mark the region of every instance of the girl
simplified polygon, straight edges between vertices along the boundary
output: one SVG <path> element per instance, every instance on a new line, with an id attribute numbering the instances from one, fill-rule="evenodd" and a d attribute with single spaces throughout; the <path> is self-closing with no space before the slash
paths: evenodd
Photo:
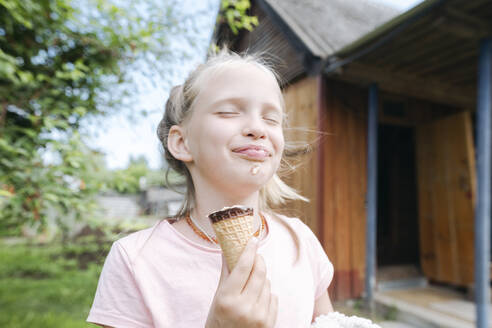
<path id="1" fill-rule="evenodd" d="M 286 199 L 305 199 L 281 181 L 276 173 L 279 168 L 285 148 L 283 132 L 285 121 L 285 109 L 280 87 L 272 70 L 258 58 L 250 55 L 243 56 L 223 50 L 193 71 L 183 85 L 174 88 L 167 102 L 164 116 L 158 127 L 158 135 L 162 143 L 166 158 L 171 167 L 186 177 L 188 187 L 185 201 L 181 210 L 173 219 L 163 220 L 152 228 L 132 234 L 115 242 L 104 264 L 93 305 L 87 321 L 103 326 L 124 327 L 308 327 L 316 316 L 333 311 L 327 290 L 333 275 L 333 267 L 316 237 L 308 227 L 298 219 L 284 217 L 269 210 L 269 206 L 282 204 Z M 228 271 L 207 214 L 235 203 L 254 208 L 256 238 L 251 239 L 233 270 Z"/>

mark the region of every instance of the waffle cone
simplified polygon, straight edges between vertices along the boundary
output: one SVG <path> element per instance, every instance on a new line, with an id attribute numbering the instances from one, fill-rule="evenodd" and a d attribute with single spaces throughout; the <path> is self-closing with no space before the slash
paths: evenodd
<path id="1" fill-rule="evenodd" d="M 253 222 L 253 216 L 247 215 L 234 217 L 215 222 L 212 225 L 216 234 L 217 240 L 223 252 L 229 271 L 232 271 L 245 247 L 247 243 L 254 233 Z"/>

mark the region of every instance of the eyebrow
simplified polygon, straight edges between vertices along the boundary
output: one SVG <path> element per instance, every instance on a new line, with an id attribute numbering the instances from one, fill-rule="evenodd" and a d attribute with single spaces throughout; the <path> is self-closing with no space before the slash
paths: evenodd
<path id="1" fill-rule="evenodd" d="M 214 102 L 210 105 L 211 108 L 222 105 L 223 104 L 231 103 L 236 104 L 243 104 L 246 102 L 244 98 L 238 97 L 227 97 L 229 98 L 224 98 Z M 282 108 L 272 103 L 268 102 L 265 102 L 261 104 L 263 105 L 261 106 L 278 111 L 282 114 L 283 112 Z"/>

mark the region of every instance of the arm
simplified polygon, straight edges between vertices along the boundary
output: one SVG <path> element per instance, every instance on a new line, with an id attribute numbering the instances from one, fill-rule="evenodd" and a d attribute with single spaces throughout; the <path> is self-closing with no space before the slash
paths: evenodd
<path id="1" fill-rule="evenodd" d="M 312 320 L 313 323 L 315 319 L 315 318 L 323 314 L 328 314 L 329 312 L 333 312 L 334 310 L 332 305 L 327 291 L 325 291 L 315 302 L 314 310 Z"/>

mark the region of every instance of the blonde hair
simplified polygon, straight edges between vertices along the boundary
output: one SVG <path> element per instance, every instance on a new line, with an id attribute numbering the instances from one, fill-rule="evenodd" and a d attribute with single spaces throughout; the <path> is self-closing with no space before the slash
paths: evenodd
<path id="1" fill-rule="evenodd" d="M 258 54 L 237 54 L 225 48 L 211 55 L 205 63 L 200 65 L 194 70 L 190 74 L 183 84 L 172 88 L 165 107 L 165 113 L 157 129 L 157 134 L 164 150 L 164 156 L 169 166 L 166 177 L 172 169 L 186 178 L 186 192 L 184 201 L 181 208 L 173 218 L 179 218 L 187 215 L 193 208 L 195 201 L 195 191 L 191 175 L 184 163 L 173 157 L 167 146 L 169 132 L 172 126 L 183 124 L 192 114 L 194 102 L 198 95 L 205 76 L 238 64 L 250 64 L 255 65 L 269 74 L 279 83 L 279 78 L 267 60 Z M 260 199 L 259 210 L 264 211 L 270 211 L 271 207 L 281 205 L 290 200 L 298 200 L 309 201 L 280 179 L 276 172 L 271 179 L 260 190 Z M 294 146 L 286 142 L 280 172 L 286 172 L 284 167 L 289 165 L 284 157 L 288 155 L 294 155 L 300 152 L 305 152 L 306 146 Z M 279 94 L 284 113 L 286 112 L 283 96 Z"/>

